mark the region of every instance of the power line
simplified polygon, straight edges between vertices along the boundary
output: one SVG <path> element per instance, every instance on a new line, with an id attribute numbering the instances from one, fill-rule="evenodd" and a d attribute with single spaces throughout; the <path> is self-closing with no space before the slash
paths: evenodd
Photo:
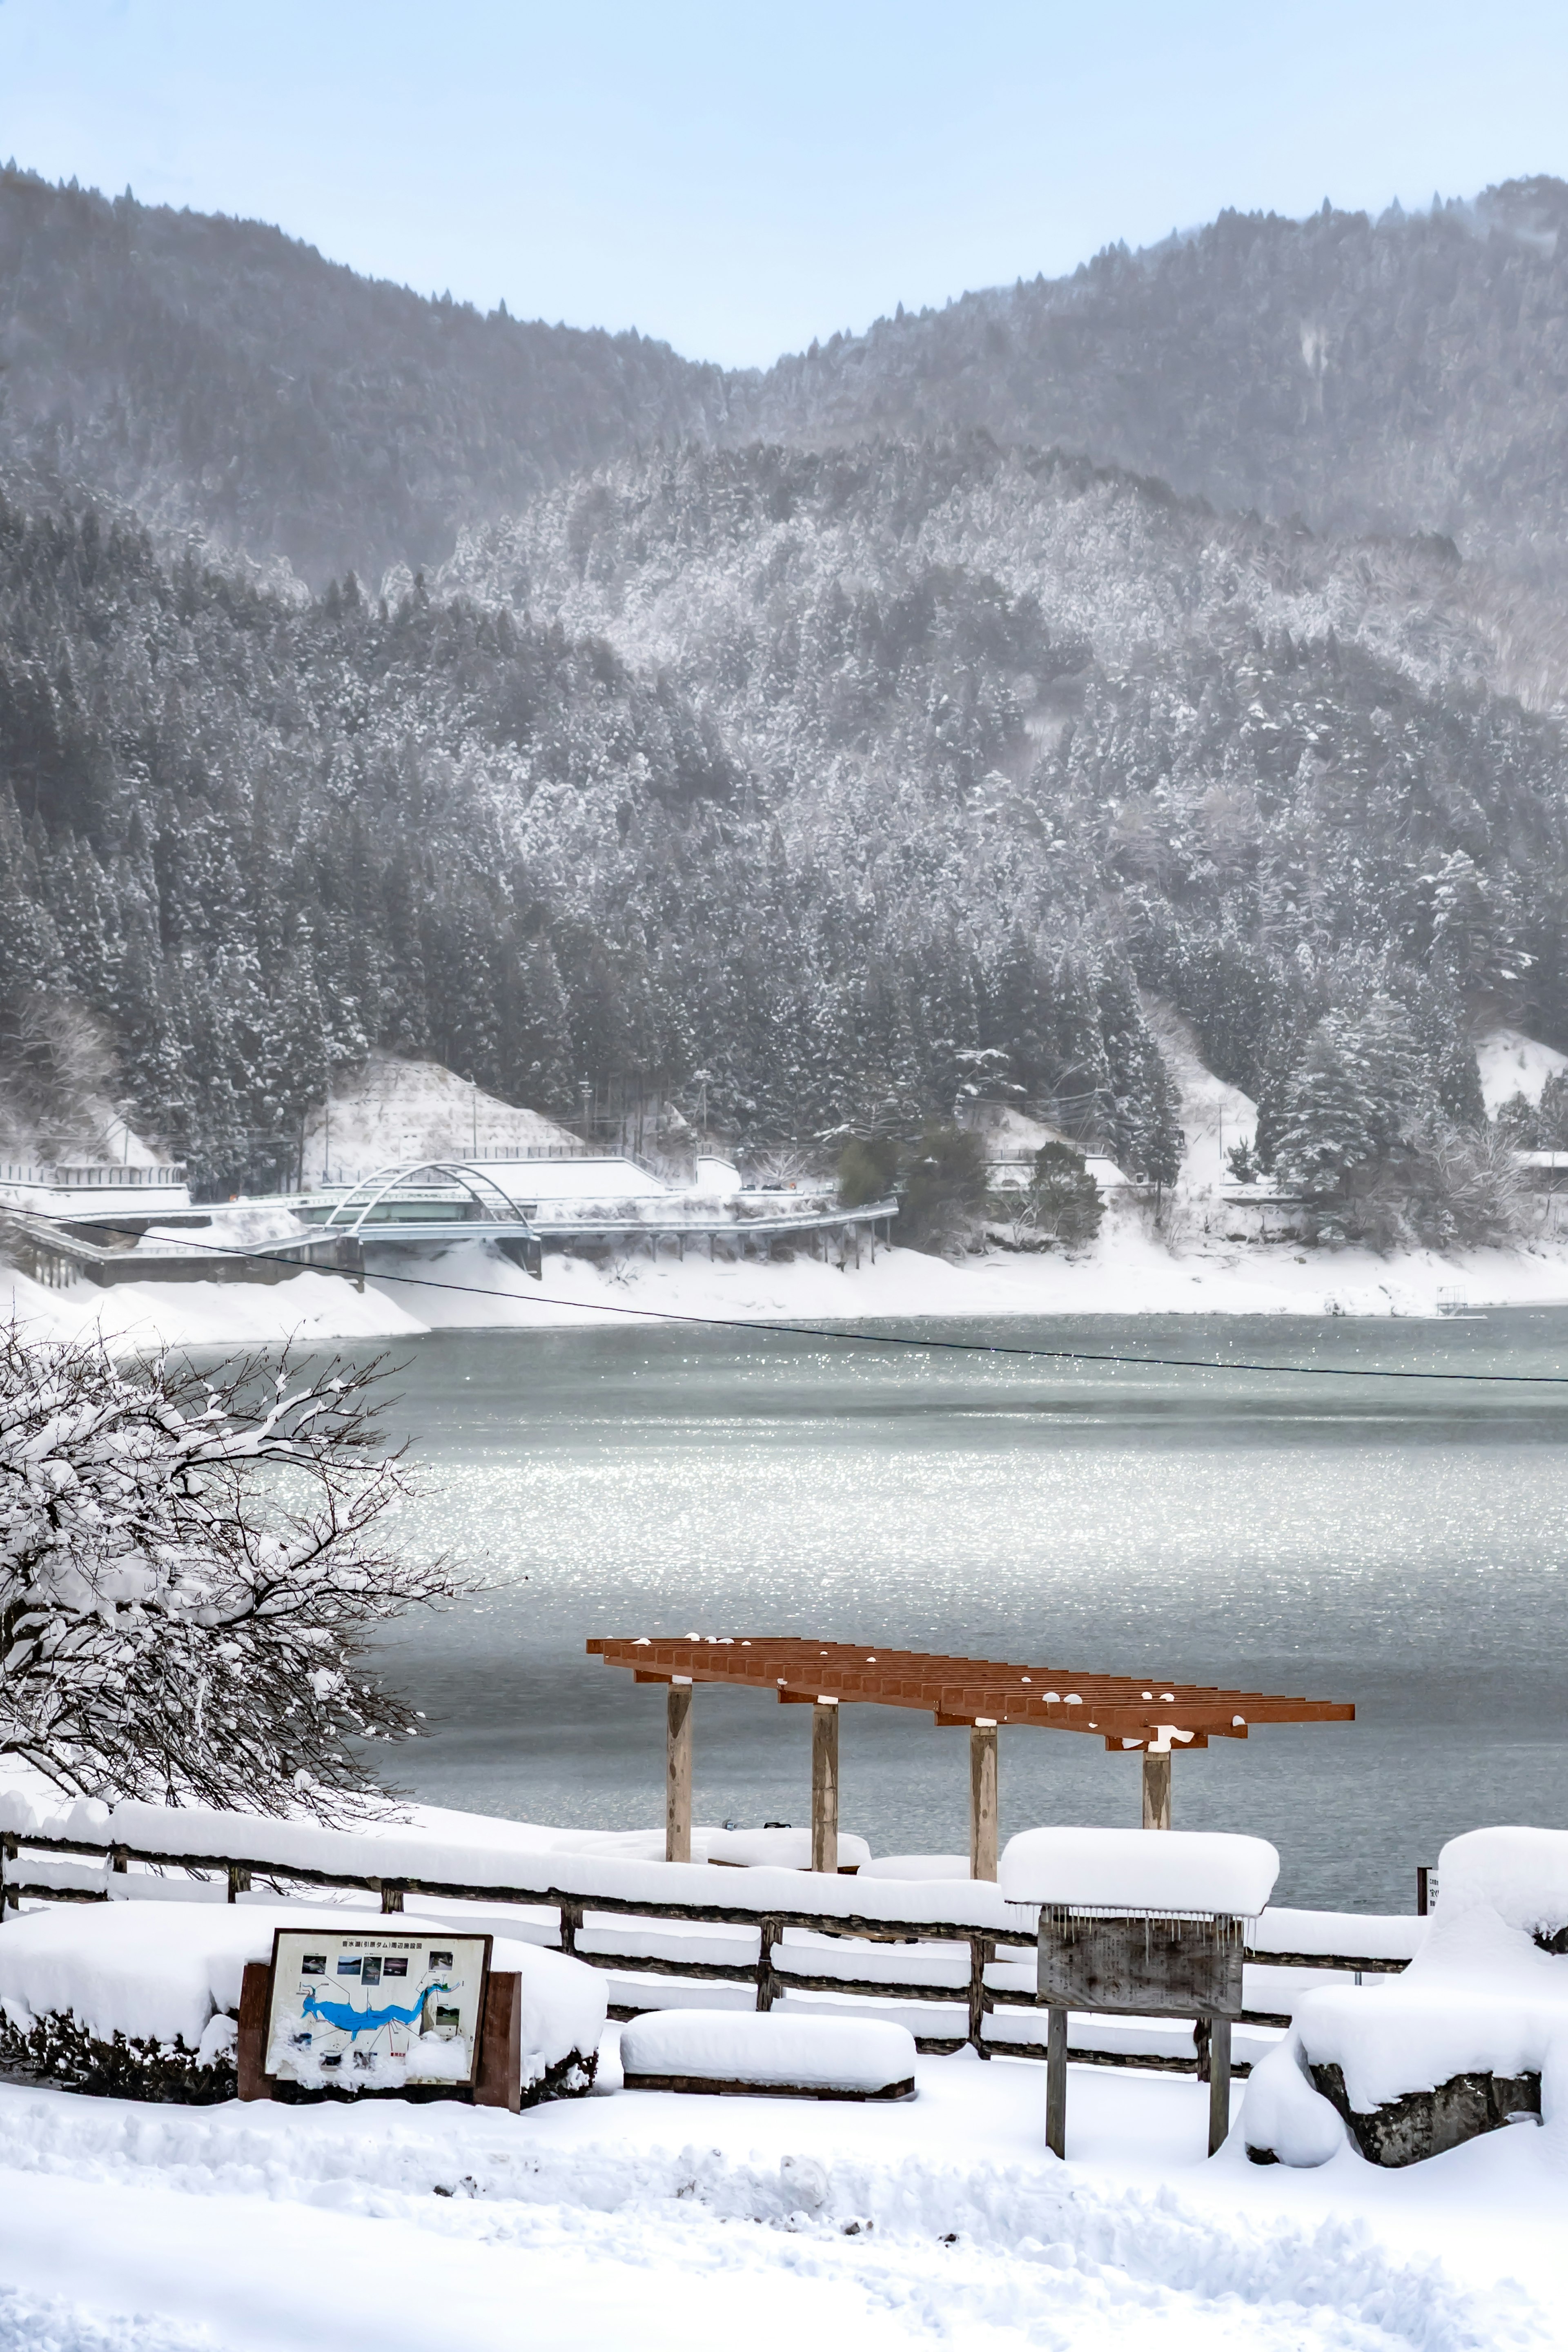
<path id="1" fill-rule="evenodd" d="M 1300 1376 L 1520 1385 L 1568 1385 L 1568 1375 L 1341 1365 L 1258 1362 L 1247 1360 L 1131 1355 L 1120 1352 L 920 1337 L 731 1317 L 697 1315 L 687 1311 L 554 1297 L 547 1294 L 514 1292 L 378 1270 L 372 1278 L 378 1285 L 393 1284 L 528 1306 L 549 1305 L 568 1309 L 676 1324 L 810 1338 L 834 1343 L 976 1354 L 1013 1359 Z M 338 1266 L 303 1265 L 294 1255 L 188 1241 L 182 1247 L 218 1257 L 273 1265 L 328 1275 L 363 1285 L 363 1276 Z M 5 1214 L 50 1223 L 40 1212 L 7 1208 Z M 104 1221 L 102 1230 L 141 1238 L 142 1227 L 114 1227 Z"/>

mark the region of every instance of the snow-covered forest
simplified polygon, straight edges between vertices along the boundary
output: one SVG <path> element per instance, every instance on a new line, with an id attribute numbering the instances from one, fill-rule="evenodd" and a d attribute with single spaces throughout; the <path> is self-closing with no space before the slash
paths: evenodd
<path id="1" fill-rule="evenodd" d="M 1075 279 L 958 303 L 752 375 L 721 376 L 645 341 L 528 327 L 359 281 L 268 230 L 113 204 L 10 173 L 0 189 L 0 255 L 15 290 L 0 461 L 0 976 L 10 1094 L 65 1102 L 75 1055 L 107 1056 L 132 1117 L 218 1193 L 277 1179 L 330 1075 L 375 1047 L 433 1056 L 505 1097 L 569 1117 L 585 1085 L 695 1098 L 738 1149 L 947 1115 L 964 1087 L 993 1086 L 1153 1178 L 1178 1149 L 1172 1085 L 1143 1008 L 1157 996 L 1191 1020 L 1209 1066 L 1261 1103 L 1260 1145 L 1309 1164 L 1323 1129 L 1476 1128 L 1484 1118 L 1469 1037 L 1481 1018 L 1568 1044 L 1563 643 L 1547 595 L 1558 408 L 1542 401 L 1568 292 L 1546 232 L 1568 192 L 1537 182 L 1418 218 L 1223 221 L 1147 257 L 1110 253 Z M 1165 358 L 1131 406 L 1096 409 L 1091 387 L 1138 320 Z M 1506 334 L 1513 371 L 1426 381 L 1427 327 L 1482 346 Z M 1415 487 L 1362 427 L 1389 403 L 1429 457 Z M 1335 322 L 1289 357 L 1310 430 L 1289 426 L 1279 336 L 1315 304 Z M 1410 329 L 1410 384 L 1392 390 L 1378 305 Z M 1226 395 L 1251 305 L 1256 399 Z M 80 1014 L 64 1037 L 28 1016 L 41 992 Z M 1186 493 L 1100 461 L 1162 462 Z"/>

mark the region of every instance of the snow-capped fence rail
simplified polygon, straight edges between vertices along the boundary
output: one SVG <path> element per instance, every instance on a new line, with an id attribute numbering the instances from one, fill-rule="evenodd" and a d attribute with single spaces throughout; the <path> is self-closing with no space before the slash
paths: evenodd
<path id="1" fill-rule="evenodd" d="M 132 1867 L 226 1880 L 230 1903 L 260 1881 L 280 1894 L 289 1885 L 372 1894 L 386 1915 L 401 1911 L 405 1898 L 553 1911 L 556 1947 L 619 1979 L 746 1986 L 763 2013 L 783 1996 L 810 1994 L 910 2008 L 963 2008 L 963 2032 L 916 2032 L 920 2049 L 1047 2057 L 1035 1983 L 1036 1906 L 1007 1903 L 992 1885 L 834 1878 L 770 1867 L 747 1871 L 751 1899 L 708 1900 L 712 1867 L 524 1847 L 438 1847 L 427 1832 L 336 1832 L 308 1824 L 127 1805 L 118 1808 L 105 1834 L 85 1837 L 0 1824 L 0 1922 L 24 1901 L 107 1902 Z M 1399 1973 L 1417 1947 L 1425 1920 L 1299 1912 L 1265 1913 L 1247 1936 L 1247 1968 L 1363 1974 Z M 1202 2066 L 1195 2040 L 1192 2057 L 1142 2048 L 1070 2046 L 1073 2059 L 1189 2073 Z M 689 1931 L 699 1927 L 750 1930 L 756 1952 L 724 1959 Z M 987 2020 L 1018 2010 L 1040 2018 L 1040 2041 L 987 2029 Z M 1289 2011 L 1247 2008 L 1237 2022 L 1258 2028 L 1288 2028 Z M 620 1999 L 610 2012 L 624 2019 L 670 2002 Z M 133 1835 L 154 1825 L 177 1825 L 178 1837 Z M 551 1931 L 547 1921 L 528 1922 L 531 1941 Z M 813 1946 L 784 1942 L 786 1931 L 821 1940 Z M 445 1859 L 452 1866 L 437 1874 L 416 1863 Z M 75 1866 L 98 1864 L 97 1884 Z M 702 1948 L 687 1957 L 679 1945 L 696 1940 Z"/>

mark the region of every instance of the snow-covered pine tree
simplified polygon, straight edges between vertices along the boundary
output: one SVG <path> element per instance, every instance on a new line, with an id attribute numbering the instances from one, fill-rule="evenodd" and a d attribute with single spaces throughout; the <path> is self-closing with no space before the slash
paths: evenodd
<path id="1" fill-rule="evenodd" d="M 415 1562 L 386 1539 L 384 1517 L 407 1483 L 378 1433 L 374 1370 L 339 1364 L 300 1377 L 260 1359 L 203 1374 L 166 1360 L 127 1371 L 99 1343 L 31 1344 L 14 1325 L 0 1328 L 0 1756 L 17 1757 L 72 1794 L 342 1818 L 365 1801 L 367 1743 L 415 1735 L 418 1718 L 379 1683 L 362 1653 L 372 1626 L 460 1589 L 447 1562 Z"/>

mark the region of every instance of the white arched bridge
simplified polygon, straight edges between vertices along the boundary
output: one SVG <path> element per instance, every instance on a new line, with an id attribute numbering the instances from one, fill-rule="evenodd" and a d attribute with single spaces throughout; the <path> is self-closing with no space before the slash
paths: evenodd
<path id="1" fill-rule="evenodd" d="M 479 1165 L 434 1160 L 385 1166 L 354 1184 L 341 1196 L 303 1211 L 311 1230 L 299 1240 L 270 1245 L 305 1263 L 362 1266 L 364 1244 L 426 1244 L 475 1239 L 496 1243 L 506 1255 L 538 1279 L 542 1270 L 542 1243 L 534 1223 L 499 1182 Z"/>

